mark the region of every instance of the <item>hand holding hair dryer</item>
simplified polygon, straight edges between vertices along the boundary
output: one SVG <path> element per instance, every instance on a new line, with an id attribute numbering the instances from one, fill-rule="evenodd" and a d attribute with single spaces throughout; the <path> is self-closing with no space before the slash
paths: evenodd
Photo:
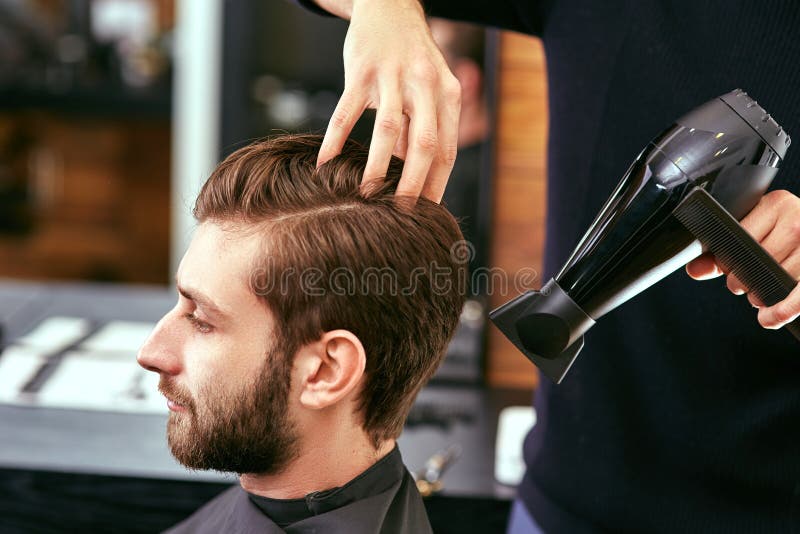
<path id="1" fill-rule="evenodd" d="M 682 117 L 649 143 L 631 165 L 559 273 L 538 291 L 529 291 L 490 312 L 490 319 L 544 374 L 559 384 L 584 345 L 584 336 L 596 320 L 708 250 L 769 306 L 784 299 L 797 283 L 738 223 L 758 202 L 772 182 L 791 142 L 789 136 L 775 120 L 742 90 L 736 90 L 704 104 Z M 800 319 L 784 327 L 800 340 Z"/>

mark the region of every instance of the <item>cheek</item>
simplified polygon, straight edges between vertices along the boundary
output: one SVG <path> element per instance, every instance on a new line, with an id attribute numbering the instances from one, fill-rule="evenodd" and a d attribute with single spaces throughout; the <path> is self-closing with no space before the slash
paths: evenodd
<path id="1" fill-rule="evenodd" d="M 225 367 L 227 348 L 224 343 L 213 335 L 202 335 L 198 334 L 189 339 L 185 345 L 184 360 L 185 386 L 190 389 L 192 396 L 196 399 L 210 389 L 214 389 L 225 383 L 226 376 Z"/>
<path id="2" fill-rule="evenodd" d="M 185 373 L 194 398 L 204 393 L 215 393 L 230 392 L 238 389 L 240 385 L 249 383 L 261 367 L 264 357 L 263 349 L 253 344 L 251 340 L 242 340 L 219 334 L 197 335 L 187 343 L 185 361 Z"/>

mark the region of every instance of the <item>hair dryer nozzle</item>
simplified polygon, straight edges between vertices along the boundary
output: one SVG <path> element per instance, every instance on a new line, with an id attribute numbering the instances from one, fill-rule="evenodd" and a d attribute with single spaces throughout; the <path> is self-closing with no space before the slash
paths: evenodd
<path id="1" fill-rule="evenodd" d="M 561 382 L 583 346 L 583 333 L 594 324 L 594 320 L 585 313 L 552 278 L 540 291 L 528 291 L 489 313 L 489 317 L 498 328 L 548 377 L 556 383 Z"/>

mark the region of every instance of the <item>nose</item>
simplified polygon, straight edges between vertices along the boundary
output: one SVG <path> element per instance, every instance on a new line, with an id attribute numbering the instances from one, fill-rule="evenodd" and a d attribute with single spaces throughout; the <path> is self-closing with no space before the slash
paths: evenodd
<path id="1" fill-rule="evenodd" d="M 153 372 L 174 375 L 180 374 L 181 365 L 180 349 L 181 345 L 180 330 L 177 324 L 175 310 L 172 310 L 161 319 L 140 349 L 137 355 L 137 362 L 144 368 Z"/>

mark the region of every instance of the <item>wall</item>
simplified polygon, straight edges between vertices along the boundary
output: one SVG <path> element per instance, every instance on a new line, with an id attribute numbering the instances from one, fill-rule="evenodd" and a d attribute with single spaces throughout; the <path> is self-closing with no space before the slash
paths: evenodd
<path id="1" fill-rule="evenodd" d="M 514 288 L 514 276 L 531 267 L 541 274 L 544 238 L 546 182 L 547 97 L 545 59 L 539 39 L 503 31 L 500 44 L 499 75 L 497 93 L 497 137 L 493 183 L 493 206 L 491 266 L 502 270 L 509 283 L 504 292 L 499 283 L 492 283 L 491 298 L 492 309 L 519 294 Z M 489 330 L 487 371 L 489 383 L 496 386 L 535 388 L 539 380 L 535 367 L 492 325 Z M 535 287 L 541 287 L 541 276 L 536 276 Z"/>

